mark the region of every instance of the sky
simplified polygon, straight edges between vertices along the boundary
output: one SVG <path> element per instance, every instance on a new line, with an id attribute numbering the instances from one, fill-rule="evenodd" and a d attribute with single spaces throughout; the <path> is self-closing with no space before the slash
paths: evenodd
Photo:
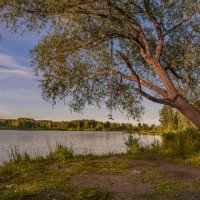
<path id="1" fill-rule="evenodd" d="M 30 57 L 29 50 L 36 45 L 41 36 L 35 33 L 24 34 L 23 36 L 19 33 L 11 33 L 2 26 L 4 25 L 0 25 L 0 33 L 1 37 L 0 44 L 0 118 L 13 118 L 24 117 L 38 119 L 44 119 L 58 121 L 62 120 L 85 119 L 93 119 L 101 121 L 107 121 L 107 117 L 109 113 L 107 109 L 103 107 L 100 109 L 93 107 L 86 107 L 82 114 L 72 113 L 65 103 L 59 103 L 52 108 L 51 104 L 42 100 L 41 91 L 38 85 L 37 77 L 35 77 L 32 69 L 30 66 Z M 159 110 L 161 106 L 148 100 L 144 100 L 145 112 L 140 122 L 151 124 L 153 123 L 158 124 L 159 122 Z M 128 119 L 119 112 L 114 112 L 113 117 L 115 122 L 126 122 L 136 124 L 137 122 L 132 119 Z"/>

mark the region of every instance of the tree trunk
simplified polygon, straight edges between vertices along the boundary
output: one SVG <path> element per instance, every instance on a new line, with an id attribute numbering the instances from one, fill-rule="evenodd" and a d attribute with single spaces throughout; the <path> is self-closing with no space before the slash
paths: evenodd
<path id="1" fill-rule="evenodd" d="M 189 103 L 188 103 L 186 99 L 180 96 L 179 96 L 176 101 L 177 109 L 187 118 L 195 125 L 200 129 L 200 110 Z"/>
<path id="2" fill-rule="evenodd" d="M 179 95 L 177 99 L 175 101 L 176 106 L 177 104 L 177 109 L 187 118 L 200 129 L 200 110 L 195 107 L 188 102 L 185 98 L 180 95 Z M 177 94 L 178 96 L 178 92 L 175 87 L 172 81 L 167 73 L 160 64 L 161 63 L 155 62 L 154 63 L 153 68 L 156 73 L 158 74 L 166 89 L 168 93 L 168 98 L 172 99 L 176 97 Z"/>

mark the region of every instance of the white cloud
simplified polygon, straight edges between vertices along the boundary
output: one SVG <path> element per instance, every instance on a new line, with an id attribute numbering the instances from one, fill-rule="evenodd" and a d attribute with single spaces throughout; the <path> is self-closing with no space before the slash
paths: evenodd
<path id="1" fill-rule="evenodd" d="M 15 69 L 11 70 L 5 69 L 0 69 L 0 78 L 7 78 L 13 75 L 21 76 L 25 77 L 29 77 L 32 76 L 30 72 L 23 70 L 19 70 Z"/>
<path id="2" fill-rule="evenodd" d="M 6 67 L 6 69 L 4 68 L 0 68 L 0 78 L 6 78 L 14 75 L 17 76 L 28 77 L 33 76 L 32 73 L 31 69 L 23 65 L 19 64 L 18 58 L 4 53 L 0 53 L 0 67 Z"/>
<path id="3" fill-rule="evenodd" d="M 4 90 L 0 90 L 0 99 L 12 100 L 17 101 L 25 101 L 23 100 L 30 101 L 42 101 L 42 98 L 38 91 L 34 89 L 15 89 L 9 88 L 11 89 Z"/>

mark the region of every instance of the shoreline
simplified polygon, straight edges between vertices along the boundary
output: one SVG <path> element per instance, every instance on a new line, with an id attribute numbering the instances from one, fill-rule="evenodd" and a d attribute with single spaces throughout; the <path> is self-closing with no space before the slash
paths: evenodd
<path id="1" fill-rule="evenodd" d="M 37 200 L 42 199 L 46 200 L 48 199 L 91 200 L 132 199 L 163 199 L 164 196 L 171 200 L 176 198 L 181 199 L 199 199 L 200 189 L 200 167 L 192 164 L 185 164 L 183 159 L 178 159 L 178 157 L 172 157 L 165 155 L 161 155 L 157 153 L 150 153 L 118 154 L 97 156 L 91 155 L 82 155 L 74 156 L 71 152 L 61 149 L 50 153 L 50 154 L 44 157 L 40 157 L 32 159 L 27 155 L 18 155 L 14 160 L 6 162 L 4 165 L 0 166 L 0 188 L 2 200 L 31 199 Z"/>
<path id="2" fill-rule="evenodd" d="M 57 129 L 40 129 L 42 128 L 38 129 L 34 128 L 35 129 L 30 128 L 24 129 L 26 128 L 0 128 L 0 131 L 10 130 L 21 131 L 57 131 L 74 132 L 119 132 L 125 134 L 131 134 L 148 135 L 161 135 L 165 133 L 158 131 L 160 132 L 156 132 L 142 131 L 132 131 L 116 130 L 73 130 Z"/>

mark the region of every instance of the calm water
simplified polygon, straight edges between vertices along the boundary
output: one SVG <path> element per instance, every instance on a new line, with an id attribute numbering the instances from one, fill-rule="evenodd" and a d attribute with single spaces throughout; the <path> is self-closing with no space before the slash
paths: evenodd
<path id="1" fill-rule="evenodd" d="M 73 149 L 76 154 L 82 153 L 83 154 L 89 154 L 87 153 L 97 154 L 116 153 L 126 152 L 127 149 L 125 143 L 128 139 L 128 135 L 121 132 L 91 132 L 83 131 L 85 132 L 79 131 L 75 132 L 67 131 L 69 132 L 61 131 L 25 131 L 5 130 L 0 130 L 0 164 L 3 160 L 7 160 L 9 156 L 9 152 L 12 146 L 17 146 L 21 152 L 27 151 L 26 152 L 32 155 L 36 155 L 40 154 L 44 155 L 55 148 L 56 143 L 60 143 L 69 147 Z M 139 137 L 145 146 L 146 145 L 150 144 L 155 140 L 161 141 L 160 136 L 140 135 L 134 134 L 135 137 Z"/>

